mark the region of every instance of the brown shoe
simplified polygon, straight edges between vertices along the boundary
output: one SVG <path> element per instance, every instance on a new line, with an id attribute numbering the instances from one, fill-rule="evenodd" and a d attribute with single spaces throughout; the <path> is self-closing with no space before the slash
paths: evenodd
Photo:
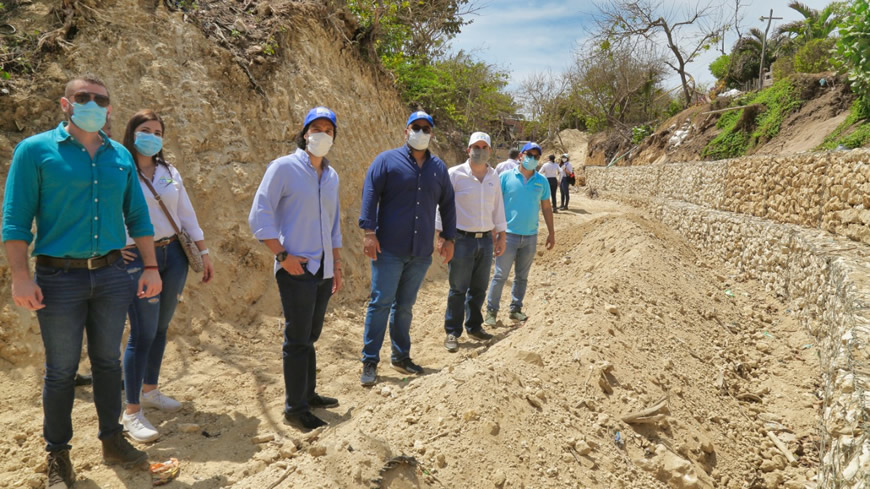
<path id="1" fill-rule="evenodd" d="M 74 483 L 76 478 L 69 456 L 69 449 L 54 451 L 48 453 L 47 460 L 48 480 L 46 486 L 47 489 L 69 489 Z"/>
<path id="2" fill-rule="evenodd" d="M 108 465 L 120 464 L 124 468 L 128 469 L 146 463 L 148 459 L 147 453 L 137 449 L 130 444 L 128 440 L 124 437 L 123 432 L 120 431 L 107 438 L 102 440 L 103 460 Z"/>

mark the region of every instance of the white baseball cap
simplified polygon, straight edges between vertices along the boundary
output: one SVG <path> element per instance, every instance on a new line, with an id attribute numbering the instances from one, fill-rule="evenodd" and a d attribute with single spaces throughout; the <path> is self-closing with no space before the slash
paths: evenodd
<path id="1" fill-rule="evenodd" d="M 471 147 L 475 143 L 479 141 L 484 141 L 491 149 L 491 141 L 490 137 L 487 133 L 483 132 L 474 132 L 470 137 L 469 144 L 468 142 L 468 147 Z"/>

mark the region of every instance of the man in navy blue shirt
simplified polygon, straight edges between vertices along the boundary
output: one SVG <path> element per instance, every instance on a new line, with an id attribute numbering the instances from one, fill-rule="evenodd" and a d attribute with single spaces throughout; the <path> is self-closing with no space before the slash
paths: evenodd
<path id="1" fill-rule="evenodd" d="M 378 154 L 366 173 L 359 226 L 364 230 L 364 254 L 372 260 L 371 296 L 366 315 L 362 356 L 363 368 L 360 382 L 364 386 L 374 385 L 377 378 L 377 366 L 388 320 L 392 345 L 391 363 L 398 371 L 411 375 L 421 374 L 424 370 L 410 359 L 410 328 L 413 307 L 419 289 L 433 258 L 436 206 L 440 214 L 443 229 L 438 237 L 437 248 L 445 264 L 451 260 L 456 229 L 456 219 L 453 188 L 445 164 L 429 152 L 428 147 L 434 127 L 433 119 L 425 111 L 411 113 L 405 128 L 406 145 Z"/>

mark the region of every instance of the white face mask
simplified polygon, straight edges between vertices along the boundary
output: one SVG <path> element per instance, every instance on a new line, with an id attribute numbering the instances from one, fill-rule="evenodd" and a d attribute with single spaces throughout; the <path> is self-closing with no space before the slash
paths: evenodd
<path id="1" fill-rule="evenodd" d="M 322 157 L 326 155 L 330 149 L 333 143 L 333 137 L 321 131 L 320 133 L 309 133 L 307 141 L 306 150 L 316 157 Z"/>
<path id="2" fill-rule="evenodd" d="M 427 149 L 430 141 L 431 134 L 427 134 L 422 131 L 415 131 L 409 130 L 409 133 L 407 141 L 410 146 L 414 149 L 422 151 Z"/>

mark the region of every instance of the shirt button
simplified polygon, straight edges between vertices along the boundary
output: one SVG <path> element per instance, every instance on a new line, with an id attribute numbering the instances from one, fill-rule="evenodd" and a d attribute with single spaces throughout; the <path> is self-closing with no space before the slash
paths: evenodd
<path id="1" fill-rule="evenodd" d="M 94 180 L 94 184 L 98 184 L 98 180 Z"/>
<path id="2" fill-rule="evenodd" d="M 92 167 L 95 167 L 96 166 L 95 163 L 92 163 Z"/>
<path id="3" fill-rule="evenodd" d="M 420 203 L 418 200 L 417 205 L 420 205 Z"/>
<path id="4" fill-rule="evenodd" d="M 81 148 L 81 152 L 82 150 L 83 152 L 87 150 L 85 148 Z"/>
<path id="5" fill-rule="evenodd" d="M 94 238 L 97 239 L 98 237 L 98 235 L 94 235 Z"/>
<path id="6" fill-rule="evenodd" d="M 98 202 L 98 200 L 100 199 L 96 198 L 95 197 L 94 202 Z"/>
<path id="7" fill-rule="evenodd" d="M 98 220 L 99 219 L 97 215 L 96 217 L 95 215 L 94 220 Z"/>
<path id="8" fill-rule="evenodd" d="M 414 233 L 417 234 L 417 232 L 415 229 Z"/>

